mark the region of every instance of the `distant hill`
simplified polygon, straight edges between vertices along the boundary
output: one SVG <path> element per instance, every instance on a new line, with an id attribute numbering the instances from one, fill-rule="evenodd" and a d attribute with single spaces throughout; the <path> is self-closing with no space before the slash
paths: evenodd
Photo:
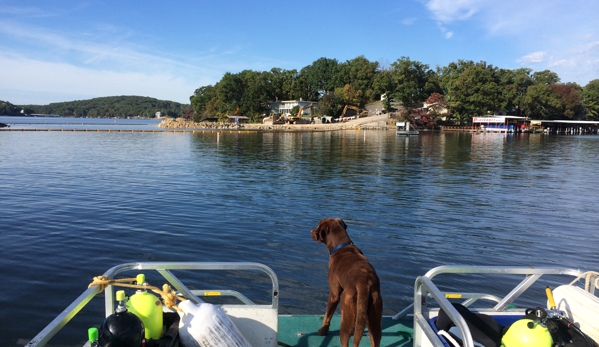
<path id="1" fill-rule="evenodd" d="M 0 115 L 11 116 L 21 115 L 20 114 L 21 108 L 10 103 L 11 102 L 1 101 L 0 99 Z"/>
<path id="2" fill-rule="evenodd" d="M 190 105 L 183 104 L 171 101 L 159 100 L 154 98 L 137 96 L 114 96 L 110 97 L 103 97 L 86 100 L 80 100 L 67 102 L 51 103 L 47 105 L 19 105 L 19 113 L 23 108 L 27 114 L 50 114 L 71 117 L 112 118 L 142 117 L 151 118 L 155 117 L 157 112 L 161 112 L 161 116 L 180 117 L 185 117 L 187 109 L 191 109 Z M 11 108 L 8 105 L 6 109 Z"/>

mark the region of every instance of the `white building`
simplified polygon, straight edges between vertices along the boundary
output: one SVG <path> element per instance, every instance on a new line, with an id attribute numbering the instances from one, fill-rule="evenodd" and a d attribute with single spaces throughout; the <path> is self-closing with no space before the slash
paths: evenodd
<path id="1" fill-rule="evenodd" d="M 271 113 L 278 114 L 282 114 L 286 116 L 296 116 L 291 114 L 291 110 L 296 106 L 302 107 L 307 106 L 312 103 L 315 109 L 317 108 L 317 102 L 304 101 L 300 100 L 290 100 L 286 101 L 278 101 L 269 103 L 269 108 L 270 106 Z M 303 112 L 306 113 L 310 113 L 309 108 Z"/>

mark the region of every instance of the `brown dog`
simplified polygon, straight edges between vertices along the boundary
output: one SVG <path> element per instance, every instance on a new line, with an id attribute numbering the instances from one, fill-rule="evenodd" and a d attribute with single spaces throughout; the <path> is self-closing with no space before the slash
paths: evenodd
<path id="1" fill-rule="evenodd" d="M 382 334 L 382 316 L 383 304 L 380 289 L 379 279 L 373 267 L 359 249 L 353 244 L 346 231 L 347 227 L 343 220 L 339 218 L 328 218 L 320 221 L 317 227 L 311 231 L 312 238 L 319 243 L 323 242 L 330 253 L 328 279 L 330 291 L 322 327 L 318 331 L 319 336 L 328 334 L 331 319 L 340 300 L 341 303 L 340 341 L 343 347 L 348 347 L 351 334 L 354 334 L 353 347 L 358 346 L 362 337 L 365 326 L 368 328 L 371 346 L 379 347 Z"/>

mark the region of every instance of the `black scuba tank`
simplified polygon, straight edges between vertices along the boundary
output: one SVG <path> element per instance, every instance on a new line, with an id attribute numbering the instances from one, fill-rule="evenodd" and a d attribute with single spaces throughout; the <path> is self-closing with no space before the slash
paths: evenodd
<path id="1" fill-rule="evenodd" d="M 108 316 L 102 324 L 100 328 L 99 345 L 102 347 L 141 347 L 144 339 L 144 326 L 141 320 L 134 314 L 128 311 L 125 305 L 125 295 L 124 291 L 117 291 L 116 296 L 119 304 L 114 314 Z"/>

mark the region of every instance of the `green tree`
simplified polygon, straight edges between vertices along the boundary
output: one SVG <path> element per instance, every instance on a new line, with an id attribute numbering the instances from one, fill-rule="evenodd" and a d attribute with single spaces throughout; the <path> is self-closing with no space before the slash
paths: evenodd
<path id="1" fill-rule="evenodd" d="M 581 117 L 583 110 L 580 98 L 581 87 L 574 83 L 568 83 L 564 84 L 558 83 L 560 79 L 557 74 L 548 70 L 532 73 L 532 79 L 534 84 L 528 87 L 526 93 L 522 99 L 522 112 L 529 117 L 545 119 L 571 119 Z"/>
<path id="2" fill-rule="evenodd" d="M 315 100 L 327 92 L 332 91 L 337 87 L 335 84 L 335 80 L 338 69 L 339 62 L 335 59 L 330 59 L 322 57 L 313 62 L 312 64 L 305 67 L 300 71 L 300 75 L 309 90 L 314 92 Z"/>
<path id="3" fill-rule="evenodd" d="M 526 94 L 523 99 L 522 106 L 522 110 L 525 115 L 532 118 L 549 119 L 558 119 L 560 115 L 556 114 L 554 105 L 557 104 L 556 96 L 548 85 L 542 83 L 538 83 L 529 87 Z"/>
<path id="4" fill-rule="evenodd" d="M 14 105 L 9 102 L 3 101 L 0 100 L 0 115 L 15 116 L 19 115 L 21 110 L 20 108 Z"/>
<path id="5" fill-rule="evenodd" d="M 29 109 L 29 113 L 52 114 L 73 117 L 97 117 L 101 118 L 112 117 L 153 117 L 157 111 L 170 114 L 174 117 L 179 117 L 184 116 L 187 105 L 182 104 L 170 101 L 158 100 L 154 98 L 134 96 L 113 96 L 111 97 L 104 97 L 87 100 L 81 100 L 68 102 L 54 103 L 47 105 L 30 105 L 24 106 L 26 110 Z"/>
<path id="6" fill-rule="evenodd" d="M 521 115 L 521 104 L 529 86 L 531 86 L 534 82 L 531 75 L 532 70 L 528 68 L 522 68 L 514 70 L 500 69 L 497 72 L 499 79 L 499 84 L 501 88 L 501 103 L 499 108 L 507 111 L 516 115 Z"/>
<path id="7" fill-rule="evenodd" d="M 426 88 L 429 75 L 429 66 L 417 61 L 413 61 L 408 57 L 402 57 L 391 64 L 393 71 L 393 80 L 395 87 L 392 96 L 400 101 L 405 108 L 412 108 L 414 104 L 425 101 L 430 94 L 428 92 Z"/>
<path id="8" fill-rule="evenodd" d="M 445 98 L 453 113 L 453 117 L 457 120 L 459 124 L 468 123 L 473 116 L 486 115 L 502 108 L 502 91 L 500 85 L 498 70 L 491 65 L 487 65 L 484 61 L 478 63 L 474 63 L 470 61 L 458 61 L 458 63 L 452 63 L 447 67 L 440 70 L 440 80 L 444 93 Z"/>
<path id="9" fill-rule="evenodd" d="M 358 100 L 356 106 L 362 106 L 368 102 L 371 101 L 374 95 L 373 86 L 373 82 L 377 73 L 378 66 L 378 62 L 371 62 L 363 56 L 359 56 L 338 65 L 337 72 L 334 83 L 336 88 L 350 88 L 355 94 L 352 98 L 357 95 Z"/>
<path id="10" fill-rule="evenodd" d="M 296 116 L 299 111 L 300 107 L 299 105 L 295 105 L 290 111 L 291 116 Z"/>
<path id="11" fill-rule="evenodd" d="M 587 117 L 591 119 L 599 119 L 599 79 L 596 79 L 589 82 L 583 89 L 581 93 L 582 104 Z"/>
<path id="12" fill-rule="evenodd" d="M 534 84 L 542 84 L 546 85 L 555 84 L 560 82 L 560 79 L 556 73 L 549 70 L 545 70 L 533 73 L 532 78 L 534 82 Z"/>
<path id="13" fill-rule="evenodd" d="M 449 117 L 453 118 L 453 113 L 454 109 L 459 108 L 461 102 L 457 93 L 457 81 L 461 74 L 468 68 L 475 65 L 472 61 L 459 60 L 456 62 L 452 62 L 444 67 L 437 67 L 437 74 L 439 77 L 439 83 L 446 102 L 449 109 Z"/>
<path id="14" fill-rule="evenodd" d="M 333 92 L 329 92 L 320 99 L 316 113 L 322 116 L 328 116 L 335 117 L 339 116 L 342 110 L 346 103 L 343 94 L 338 91 L 337 93 Z"/>
<path id="15" fill-rule="evenodd" d="M 239 106 L 240 114 L 247 116 L 254 121 L 261 119 L 263 114 L 266 113 L 269 107 L 269 101 L 274 99 L 274 95 L 272 87 L 269 80 L 270 75 L 266 72 L 258 72 L 249 70 L 245 70 L 240 74 L 243 82 L 244 90 Z"/>
<path id="16" fill-rule="evenodd" d="M 553 92 L 555 97 L 554 99 L 553 108 L 554 118 L 580 119 L 582 115 L 582 104 L 579 93 L 583 90 L 577 83 L 567 83 L 565 84 L 558 83 L 547 85 Z"/>
<path id="17" fill-rule="evenodd" d="M 194 95 L 190 97 L 191 106 L 194 111 L 194 120 L 197 121 L 201 120 L 203 118 L 210 117 L 215 110 L 214 104 L 216 96 L 216 88 L 211 85 L 201 87 L 195 90 Z"/>
<path id="18" fill-rule="evenodd" d="M 373 79 L 373 91 L 375 96 L 380 96 L 384 94 L 390 96 L 394 90 L 393 73 L 393 69 L 387 68 L 389 69 L 380 70 L 376 73 Z"/>
<path id="19" fill-rule="evenodd" d="M 269 79 L 274 96 L 276 100 L 291 100 L 299 98 L 298 83 L 298 79 L 299 75 L 296 69 L 290 70 L 285 70 L 278 68 L 272 68 L 270 71 Z"/>
<path id="20" fill-rule="evenodd" d="M 243 95 L 245 90 L 242 78 L 238 74 L 234 74 L 227 72 L 216 85 L 217 110 L 217 114 L 219 117 L 223 117 L 234 112 L 239 109 Z"/>

